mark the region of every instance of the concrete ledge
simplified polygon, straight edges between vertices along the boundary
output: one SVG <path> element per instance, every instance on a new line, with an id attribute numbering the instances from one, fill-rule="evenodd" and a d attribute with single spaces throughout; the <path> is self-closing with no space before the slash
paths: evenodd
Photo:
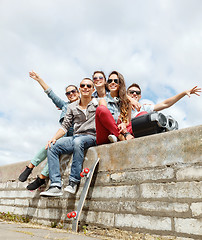
<path id="1" fill-rule="evenodd" d="M 200 126 L 164 133 L 144 137 L 127 141 L 93 147 L 88 150 L 85 157 L 84 167 L 90 167 L 95 160 L 100 157 L 100 163 L 91 185 L 81 218 L 81 224 L 88 224 L 108 228 L 112 227 L 139 232 L 170 236 L 175 236 L 184 238 L 201 239 L 202 235 L 201 221 L 202 213 L 202 203 L 201 199 L 202 193 L 202 125 Z M 85 179 L 82 179 L 79 189 L 75 196 L 70 195 L 66 193 L 60 198 L 40 198 L 39 194 L 43 189 L 32 192 L 26 190 L 27 182 L 22 183 L 17 180 L 20 173 L 29 162 L 29 161 L 18 163 L 0 167 L 0 211 L 8 211 L 16 214 L 28 216 L 31 220 L 39 223 L 48 224 L 52 222 L 63 223 L 67 227 L 71 227 L 71 222 L 66 218 L 66 214 L 76 208 Z M 67 155 L 63 155 L 60 160 L 61 164 L 61 171 L 64 185 L 67 184 L 71 163 L 71 156 Z M 46 162 L 34 169 L 29 181 L 34 178 L 39 174 Z"/>

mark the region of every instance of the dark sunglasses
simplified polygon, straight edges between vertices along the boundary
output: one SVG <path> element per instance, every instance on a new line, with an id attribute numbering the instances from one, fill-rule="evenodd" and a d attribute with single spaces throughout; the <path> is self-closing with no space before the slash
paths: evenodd
<path id="1" fill-rule="evenodd" d="M 103 80 L 103 77 L 101 76 L 97 77 L 94 77 L 93 80 L 99 80 L 97 79 L 102 80 Z"/>
<path id="2" fill-rule="evenodd" d="M 72 90 L 67 92 L 66 91 L 65 95 L 68 96 L 72 93 L 73 94 L 77 92 L 77 90 L 75 89 Z"/>
<path id="3" fill-rule="evenodd" d="M 119 80 L 117 79 L 108 79 L 107 82 L 109 84 L 113 82 L 117 84 L 119 84 Z"/>
<path id="4" fill-rule="evenodd" d="M 129 90 L 129 93 L 132 94 L 136 93 L 138 95 L 142 94 L 141 93 L 141 91 L 131 90 Z"/>
<path id="5" fill-rule="evenodd" d="M 92 88 L 92 85 L 90 84 L 80 84 L 80 87 L 83 88 L 86 86 L 88 87 L 86 88 Z"/>

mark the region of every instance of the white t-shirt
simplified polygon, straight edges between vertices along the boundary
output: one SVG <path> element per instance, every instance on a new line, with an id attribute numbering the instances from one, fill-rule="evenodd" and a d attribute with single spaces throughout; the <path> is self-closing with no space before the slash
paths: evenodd
<path id="1" fill-rule="evenodd" d="M 140 111 L 139 112 L 135 109 L 136 110 L 132 110 L 131 117 L 131 119 L 137 117 L 135 116 L 141 112 L 145 111 L 149 113 L 154 111 L 154 106 L 156 105 L 150 104 L 143 104 L 141 107 Z"/>

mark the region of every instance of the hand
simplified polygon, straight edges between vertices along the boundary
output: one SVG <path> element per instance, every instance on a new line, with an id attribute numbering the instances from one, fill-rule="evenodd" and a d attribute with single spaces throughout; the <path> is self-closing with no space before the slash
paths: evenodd
<path id="1" fill-rule="evenodd" d="M 40 80 L 40 76 L 38 74 L 32 70 L 33 71 L 29 72 L 29 76 L 35 80 L 38 81 Z"/>
<path id="2" fill-rule="evenodd" d="M 191 95 L 191 94 L 195 94 L 195 95 L 199 96 L 201 95 L 197 93 L 201 92 L 201 88 L 199 88 L 196 86 L 191 89 L 184 92 L 186 92 L 186 96 L 187 94 L 189 98 Z"/>
<path id="3" fill-rule="evenodd" d="M 141 104 L 136 100 L 134 98 L 130 98 L 131 103 L 133 111 L 134 109 L 135 111 L 135 109 L 139 112 L 141 108 Z"/>
<path id="4" fill-rule="evenodd" d="M 48 147 L 51 148 L 51 143 L 54 145 L 55 144 L 57 140 L 54 138 L 53 138 L 49 141 L 48 142 L 48 143 L 45 148 L 46 149 L 48 149 Z"/>
<path id="5" fill-rule="evenodd" d="M 126 123 L 120 123 L 118 126 L 119 132 L 122 133 L 126 133 L 127 132 Z"/>

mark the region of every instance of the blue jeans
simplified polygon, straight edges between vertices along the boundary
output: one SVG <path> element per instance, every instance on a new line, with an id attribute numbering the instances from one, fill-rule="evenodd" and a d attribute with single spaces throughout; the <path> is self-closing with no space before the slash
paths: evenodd
<path id="1" fill-rule="evenodd" d="M 47 146 L 44 146 L 34 157 L 31 161 L 32 164 L 36 167 L 43 161 L 47 158 L 47 149 L 44 148 Z M 41 172 L 41 174 L 47 177 L 49 176 L 48 161 L 45 166 Z M 72 127 L 70 127 L 69 131 L 66 133 L 64 137 L 70 136 L 74 136 L 73 135 Z"/>
<path id="2" fill-rule="evenodd" d="M 90 147 L 96 145 L 96 137 L 91 135 L 75 135 L 71 137 L 60 138 L 60 139 L 55 142 L 57 143 L 51 145 L 51 149 L 50 147 L 47 152 L 48 160 L 49 172 L 49 176 L 51 183 L 50 187 L 51 186 L 55 186 L 62 187 L 61 180 L 60 168 L 59 159 L 60 155 L 65 154 L 72 154 L 73 152 L 73 156 L 70 175 L 69 180 L 78 183 L 80 182 L 80 172 L 82 171 L 82 167 L 84 158 L 84 151 Z"/>

